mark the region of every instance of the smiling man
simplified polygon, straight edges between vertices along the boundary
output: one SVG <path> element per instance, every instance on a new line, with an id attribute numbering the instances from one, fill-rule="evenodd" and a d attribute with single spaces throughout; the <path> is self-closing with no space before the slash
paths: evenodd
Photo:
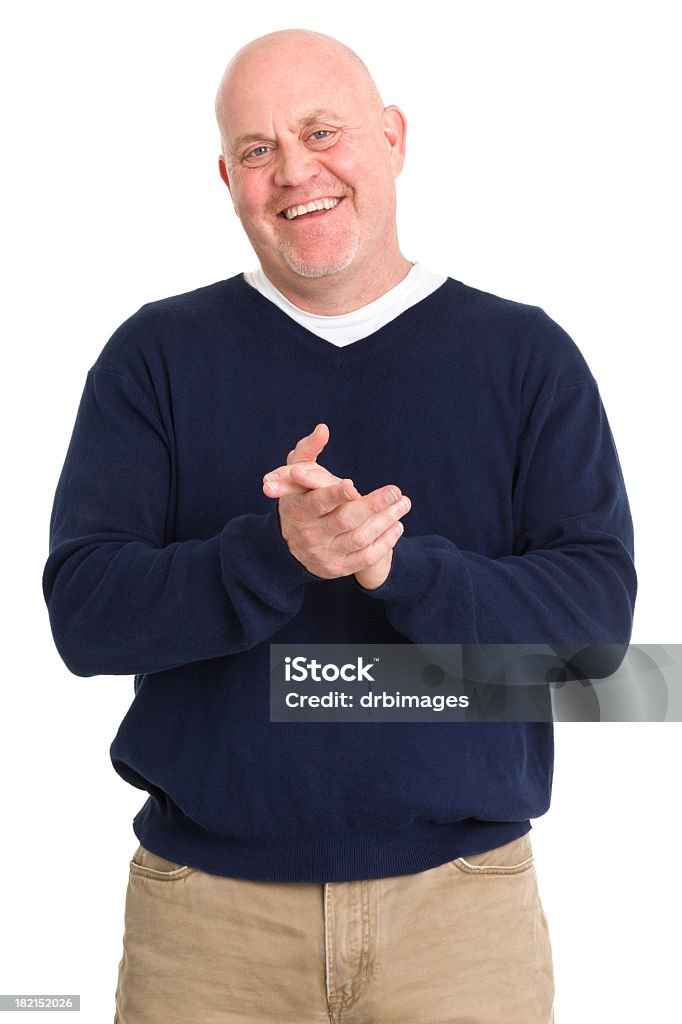
<path id="1" fill-rule="evenodd" d="M 384 104 L 364 63 L 342 43 L 317 33 L 289 29 L 251 41 L 230 60 L 215 104 L 221 139 L 220 174 L 260 264 L 256 269 L 144 305 L 116 329 L 90 368 L 54 501 L 43 587 L 55 644 L 75 675 L 135 674 L 134 698 L 109 748 L 120 777 L 149 795 L 132 822 L 138 844 L 130 861 L 115 1017 L 117 1024 L 279 1022 L 349 1024 L 551 1024 L 554 999 L 552 951 L 528 832 L 550 805 L 554 752 L 552 722 L 270 722 L 270 644 L 609 645 L 628 646 L 637 586 L 631 517 L 621 467 L 595 379 L 574 341 L 541 308 L 491 294 L 405 258 L 398 244 L 395 183 L 405 156 L 406 120 L 399 108 Z"/>
<path id="2" fill-rule="evenodd" d="M 221 132 L 220 174 L 230 190 L 235 210 L 269 281 L 295 304 L 319 314 L 344 314 L 379 298 L 404 279 L 412 266 L 400 251 L 397 238 L 395 180 L 402 167 L 405 148 L 405 118 L 396 106 L 385 107 L 364 64 L 338 42 L 318 34 L 277 33 L 247 45 L 228 64 L 217 94 L 216 113 Z"/>

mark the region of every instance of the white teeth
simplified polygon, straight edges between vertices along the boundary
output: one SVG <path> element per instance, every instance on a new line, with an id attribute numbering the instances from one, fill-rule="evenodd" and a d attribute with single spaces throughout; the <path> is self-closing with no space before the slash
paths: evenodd
<path id="1" fill-rule="evenodd" d="M 340 202 L 340 198 L 336 197 L 325 198 L 310 202 L 306 205 L 301 205 L 292 207 L 284 211 L 285 216 L 289 219 L 294 219 L 295 217 L 305 215 L 306 213 L 324 209 L 327 210 L 331 209 Z"/>

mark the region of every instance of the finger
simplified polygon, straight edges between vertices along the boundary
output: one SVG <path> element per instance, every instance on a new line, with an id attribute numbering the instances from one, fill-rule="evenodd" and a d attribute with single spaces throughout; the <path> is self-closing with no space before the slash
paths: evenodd
<path id="1" fill-rule="evenodd" d="M 348 576 L 376 565 L 396 544 L 404 532 L 403 524 L 399 522 L 393 524 L 370 545 L 362 551 L 358 551 L 347 554 L 343 560 L 343 570 Z"/>
<path id="2" fill-rule="evenodd" d="M 270 482 L 277 480 L 295 480 L 300 483 L 308 479 L 314 481 L 313 486 L 338 482 L 341 478 L 333 474 L 323 466 L 313 460 L 307 460 L 277 467 L 263 476 L 263 480 Z"/>
<path id="3" fill-rule="evenodd" d="M 285 479 L 288 475 L 289 480 L 306 488 L 310 489 L 329 486 L 334 483 L 338 483 L 343 479 L 345 483 L 345 489 L 350 499 L 359 499 L 361 495 L 351 478 L 339 478 L 324 468 L 315 463 L 304 466 L 297 464 L 287 467 Z"/>
<path id="4" fill-rule="evenodd" d="M 402 496 L 399 500 L 366 519 L 359 525 L 339 534 L 332 543 L 336 551 L 340 550 L 345 554 L 361 551 L 369 547 L 398 521 L 410 511 L 411 505 L 410 499 L 406 496 Z M 339 509 L 335 518 L 343 523 L 345 516 L 349 518 L 352 510 L 350 504 L 347 508 Z M 354 502 L 354 507 L 359 504 Z"/>
<path id="5" fill-rule="evenodd" d="M 263 489 L 265 496 L 273 499 L 277 499 L 292 494 L 303 494 L 310 489 L 306 486 L 297 484 L 290 480 L 285 480 L 280 483 L 270 483 L 265 481 L 263 485 Z"/>
<path id="6" fill-rule="evenodd" d="M 353 500 L 352 495 L 353 486 L 351 481 L 342 479 L 339 483 L 311 490 L 299 497 L 300 501 L 305 508 L 309 519 L 320 518 L 339 506 Z"/>
<path id="7" fill-rule="evenodd" d="M 337 512 L 335 519 L 337 527 L 337 534 L 342 534 L 362 525 L 375 513 L 380 512 L 394 504 L 402 498 L 402 493 L 396 485 L 386 485 L 364 496 L 358 494 L 358 499 Z"/>
<path id="8" fill-rule="evenodd" d="M 299 493 L 316 487 L 329 486 L 334 483 L 338 483 L 341 479 L 316 463 L 308 461 L 304 464 L 300 463 L 289 466 L 281 466 L 265 475 L 263 479 L 265 493 L 269 496 L 280 496 L 287 493 Z M 352 497 L 360 496 L 356 491 Z"/>
<path id="9" fill-rule="evenodd" d="M 300 482 L 292 475 L 286 474 L 275 480 L 264 480 L 263 489 L 267 497 L 280 498 L 290 494 L 302 494 L 318 487 L 331 486 L 331 484 L 340 482 L 340 478 L 329 475 L 325 477 L 314 473 L 314 480 L 306 475 L 300 478 L 304 482 Z M 358 492 L 349 481 L 346 485 L 352 488 L 351 498 L 360 497 Z"/>
<path id="10" fill-rule="evenodd" d="M 288 453 L 287 460 L 287 464 L 290 464 L 302 461 L 314 460 L 320 453 L 328 442 L 329 438 L 329 429 L 326 424 L 322 423 L 317 425 L 311 434 L 299 440 L 293 450 Z"/>

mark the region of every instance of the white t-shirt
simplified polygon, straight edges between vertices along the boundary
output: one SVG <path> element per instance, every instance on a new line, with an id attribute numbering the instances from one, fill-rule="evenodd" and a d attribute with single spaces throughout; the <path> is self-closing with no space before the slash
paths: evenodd
<path id="1" fill-rule="evenodd" d="M 334 345 L 344 346 L 372 334 L 405 310 L 433 292 L 447 280 L 446 275 L 432 273 L 422 263 L 416 262 L 402 281 L 376 300 L 349 313 L 329 316 L 318 315 L 302 310 L 289 301 L 267 278 L 260 267 L 256 270 L 244 273 L 245 280 L 305 328 Z"/>

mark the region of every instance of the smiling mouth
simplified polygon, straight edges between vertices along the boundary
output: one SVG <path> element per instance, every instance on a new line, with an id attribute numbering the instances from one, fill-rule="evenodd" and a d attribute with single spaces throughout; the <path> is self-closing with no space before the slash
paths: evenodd
<path id="1" fill-rule="evenodd" d="M 288 220 L 293 220 L 303 218 L 320 216 L 326 214 L 342 202 L 343 197 L 330 196 L 314 200 L 304 204 L 295 205 L 280 212 L 278 215 Z"/>

